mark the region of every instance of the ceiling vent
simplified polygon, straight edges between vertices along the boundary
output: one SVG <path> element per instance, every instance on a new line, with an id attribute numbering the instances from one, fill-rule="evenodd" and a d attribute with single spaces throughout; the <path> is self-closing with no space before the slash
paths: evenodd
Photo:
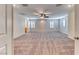
<path id="1" fill-rule="evenodd" d="M 56 4 L 56 7 L 59 7 L 63 5 L 64 4 Z"/>
<path id="2" fill-rule="evenodd" d="M 22 4 L 23 7 L 28 7 L 28 4 Z"/>

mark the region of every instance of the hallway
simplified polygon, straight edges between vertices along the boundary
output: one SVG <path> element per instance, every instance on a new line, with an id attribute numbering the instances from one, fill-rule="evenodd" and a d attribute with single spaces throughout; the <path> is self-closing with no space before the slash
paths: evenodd
<path id="1" fill-rule="evenodd" d="M 67 38 L 68 37 L 64 34 L 60 32 L 29 32 L 31 33 L 27 33 L 22 36 L 19 37 L 14 40 L 14 54 L 17 55 L 74 55 L 74 40 Z"/>

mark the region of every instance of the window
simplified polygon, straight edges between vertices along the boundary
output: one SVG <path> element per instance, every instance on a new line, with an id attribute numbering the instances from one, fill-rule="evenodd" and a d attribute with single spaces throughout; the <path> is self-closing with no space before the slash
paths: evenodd
<path id="1" fill-rule="evenodd" d="M 50 28 L 54 28 L 54 21 L 50 21 Z"/>
<path id="2" fill-rule="evenodd" d="M 65 27 L 65 19 L 63 19 L 63 27 Z"/>
<path id="3" fill-rule="evenodd" d="M 31 21 L 27 20 L 27 22 L 25 19 L 25 27 L 31 28 L 35 28 L 35 21 Z"/>
<path id="4" fill-rule="evenodd" d="M 32 23 L 29 21 L 28 22 L 28 28 L 31 28 L 30 24 Z"/>
<path id="5" fill-rule="evenodd" d="M 31 28 L 35 28 L 35 21 L 30 21 L 30 26 Z"/>
<path id="6" fill-rule="evenodd" d="M 25 27 L 28 27 L 28 23 L 26 19 L 25 22 Z"/>

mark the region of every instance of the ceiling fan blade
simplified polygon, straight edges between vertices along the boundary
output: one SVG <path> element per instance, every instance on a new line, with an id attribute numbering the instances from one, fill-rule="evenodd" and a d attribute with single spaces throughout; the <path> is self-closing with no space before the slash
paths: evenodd
<path id="1" fill-rule="evenodd" d="M 48 15 L 52 13 L 49 12 L 45 12 L 44 14 Z"/>
<path id="2" fill-rule="evenodd" d="M 40 14 L 35 12 L 33 14 L 37 16 L 40 16 Z"/>

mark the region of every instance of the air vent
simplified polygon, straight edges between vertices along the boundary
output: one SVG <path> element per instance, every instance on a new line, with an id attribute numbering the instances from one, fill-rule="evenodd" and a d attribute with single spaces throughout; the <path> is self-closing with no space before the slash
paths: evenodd
<path id="1" fill-rule="evenodd" d="M 56 4 L 56 7 L 59 7 L 63 5 L 64 4 Z"/>
<path id="2" fill-rule="evenodd" d="M 22 4 L 23 7 L 27 7 L 29 5 L 27 4 Z"/>

